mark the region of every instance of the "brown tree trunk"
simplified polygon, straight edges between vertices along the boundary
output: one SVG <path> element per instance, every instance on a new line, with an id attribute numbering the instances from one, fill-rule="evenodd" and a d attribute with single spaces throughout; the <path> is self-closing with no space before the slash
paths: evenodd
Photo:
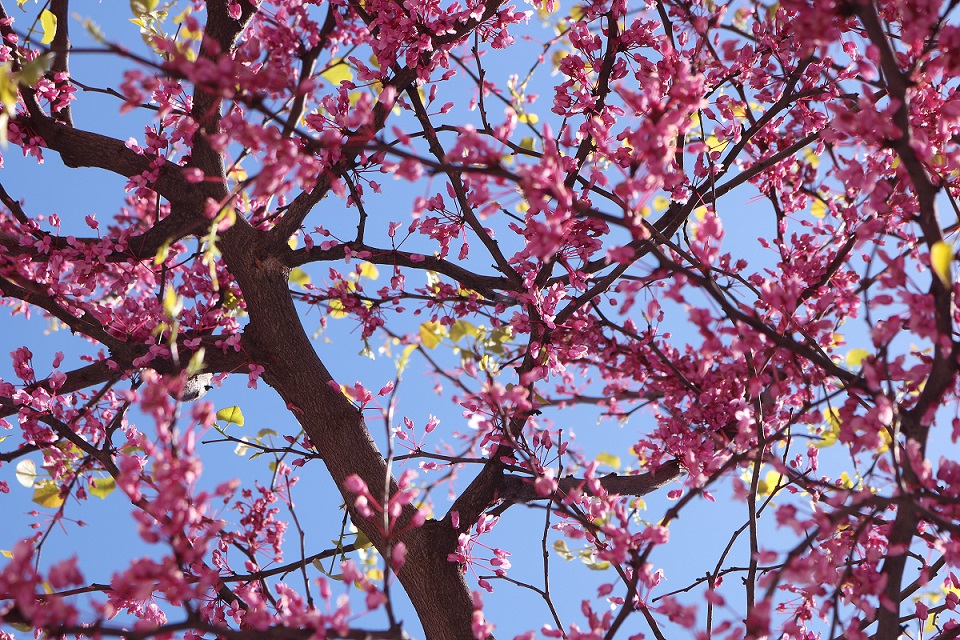
<path id="1" fill-rule="evenodd" d="M 244 333 L 243 346 L 252 361 L 265 368 L 262 378 L 278 392 L 301 424 L 323 460 L 335 483 L 340 487 L 354 523 L 386 558 L 390 544 L 398 541 L 384 538 L 381 515 L 366 519 L 352 508 L 355 497 L 343 490 L 347 477 L 355 473 L 364 480 L 374 496 L 383 496 L 387 470 L 385 461 L 373 440 L 360 413 L 347 399 L 328 384 L 333 378 L 318 356 L 301 322 L 288 290 L 287 272 L 272 249 L 261 245 L 269 237 L 240 222 L 223 235 L 220 247 L 227 265 L 236 278 L 247 306 L 250 322 Z M 472 599 L 458 564 L 447 560 L 447 555 L 455 550 L 458 536 L 451 525 L 429 520 L 425 525 L 399 537 L 407 546 L 406 562 L 397 576 L 415 607 L 428 640 L 461 640 L 472 637 Z M 415 512 L 409 505 L 403 511 L 397 524 L 400 530 L 407 529 Z M 398 489 L 391 478 L 391 494 Z"/>

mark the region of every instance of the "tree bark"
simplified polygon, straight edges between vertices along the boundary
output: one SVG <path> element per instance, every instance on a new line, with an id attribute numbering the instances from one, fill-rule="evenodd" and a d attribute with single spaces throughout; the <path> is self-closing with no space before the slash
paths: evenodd
<path id="1" fill-rule="evenodd" d="M 304 429 L 342 493 L 354 523 L 387 559 L 391 545 L 403 540 L 407 547 L 406 561 L 397 576 L 415 607 L 428 640 L 461 640 L 472 637 L 472 598 L 458 563 L 447 561 L 447 556 L 456 550 L 457 536 L 453 528 L 444 522 L 432 520 L 393 539 L 385 537 L 381 513 L 366 519 L 353 508 L 355 497 L 343 489 L 347 477 L 355 473 L 364 480 L 374 496 L 383 496 L 387 472 L 385 460 L 371 437 L 361 413 L 340 393 L 328 384 L 333 378 L 317 354 L 301 322 L 288 290 L 288 271 L 274 251 L 263 243 L 267 236 L 240 221 L 222 236 L 221 249 L 227 265 L 236 278 L 247 306 L 250 322 L 244 333 L 243 348 L 252 361 L 264 367 L 263 379 L 278 392 Z M 394 526 L 401 532 L 410 528 L 415 508 L 406 506 Z M 397 486 L 391 477 L 390 494 L 397 492 Z"/>

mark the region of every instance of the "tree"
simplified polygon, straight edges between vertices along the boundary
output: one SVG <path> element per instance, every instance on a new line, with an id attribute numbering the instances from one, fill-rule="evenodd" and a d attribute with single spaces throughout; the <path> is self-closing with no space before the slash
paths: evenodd
<path id="1" fill-rule="evenodd" d="M 483 608 L 484 589 L 527 589 L 543 599 L 522 637 L 878 638 L 957 637 L 960 464 L 940 453 L 960 436 L 953 238 L 960 224 L 941 221 L 937 207 L 960 214 L 960 33 L 953 1 L 796 0 L 717 3 L 712 0 L 465 2 L 238 0 L 130 0 L 142 41 L 114 41 L 66 0 L 0 6 L 4 152 L 35 156 L 37 181 L 0 187 L 0 294 L 13 315 L 40 314 L 75 337 L 69 354 L 39 362 L 16 335 L 8 336 L 15 379 L 0 381 L 4 469 L 34 490 L 38 526 L 10 551 L 0 574 L 0 620 L 42 635 L 102 637 L 371 637 L 484 638 L 502 613 Z M 112 491 L 109 500 L 128 503 L 143 542 L 161 551 L 96 577 L 45 535 Z M 280 509 L 300 468 L 323 468 L 339 490 L 350 525 L 330 549 L 284 548 Z M 691 551 L 668 541 L 685 514 L 717 497 L 717 511 L 736 515 L 722 554 L 691 584 L 661 583 L 666 562 Z M 244 400 L 216 407 L 201 395 L 230 375 L 263 381 L 279 395 L 301 433 L 242 432 Z M 31 188 L 57 183 L 57 158 L 68 172 L 108 171 L 129 181 L 108 222 L 89 214 L 91 193 L 70 193 L 63 217 L 31 206 Z M 270 485 L 199 484 L 202 434 L 274 461 Z M 484 547 L 484 538 L 526 509 L 543 515 L 541 529 L 510 534 L 542 541 L 543 575 L 511 575 L 507 549 Z M 392 381 L 339 367 L 310 333 L 319 325 L 349 324 L 358 349 L 397 365 Z M 579 611 L 556 606 L 548 572 L 571 556 L 604 573 L 603 585 L 583 589 Z M 464 412 L 464 428 L 397 402 L 416 369 L 436 375 L 439 399 Z M 626 442 L 596 445 L 586 415 L 625 423 Z M 398 589 L 412 602 L 419 624 L 398 622 Z M 672 499 L 660 513 L 643 508 L 648 493 Z M 105 58 L 125 67 L 121 83 L 109 78 Z M 317 559 L 343 560 L 333 572 L 313 568 Z M 128 115 L 105 118 L 102 104 Z"/>

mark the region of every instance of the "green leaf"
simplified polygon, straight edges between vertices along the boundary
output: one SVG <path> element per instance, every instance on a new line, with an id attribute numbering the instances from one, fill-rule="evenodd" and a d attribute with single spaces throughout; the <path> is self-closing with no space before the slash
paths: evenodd
<path id="1" fill-rule="evenodd" d="M 105 43 L 105 35 L 98 25 L 88 18 L 81 20 L 81 24 L 94 41 L 101 43 Z"/>
<path id="2" fill-rule="evenodd" d="M 58 508 L 63 505 L 64 501 L 60 496 L 60 488 L 58 484 L 51 480 L 44 480 L 37 483 L 32 500 L 38 505 L 49 508 Z"/>
<path id="3" fill-rule="evenodd" d="M 40 21 L 43 34 L 41 41 L 41 44 L 48 45 L 54 40 L 57 32 L 57 17 L 50 11 L 45 9 L 41 12 Z"/>
<path id="4" fill-rule="evenodd" d="M 569 550 L 564 540 L 558 540 L 553 543 L 553 548 L 563 559 L 568 561 L 572 560 L 574 556 Z"/>
<path id="5" fill-rule="evenodd" d="M 366 535 L 361 531 L 357 531 L 356 539 L 354 543 L 357 549 L 365 549 L 371 547 L 372 543 Z"/>
<path id="6" fill-rule="evenodd" d="M 464 320 L 457 320 L 451 328 L 450 331 L 450 337 L 455 343 L 465 336 L 469 336 L 475 338 L 479 335 L 479 331 L 476 326 Z"/>
<path id="7" fill-rule="evenodd" d="M 611 566 L 609 561 L 598 561 L 595 559 L 584 559 L 584 565 L 588 568 L 595 571 L 602 571 L 607 570 Z"/>
<path id="8" fill-rule="evenodd" d="M 409 362 L 409 358 L 411 353 L 416 349 L 416 345 L 411 344 L 405 347 L 402 353 L 398 359 L 396 364 L 398 377 L 402 374 Z"/>
<path id="9" fill-rule="evenodd" d="M 951 268 L 954 253 L 951 245 L 943 241 L 937 241 L 931 246 L 930 257 L 931 266 L 934 272 L 939 278 L 943 284 L 949 287 L 952 283 Z"/>
<path id="10" fill-rule="evenodd" d="M 135 16 L 139 16 L 150 13 L 159 5 L 159 0 L 130 0 L 130 7 L 132 12 Z"/>
<path id="11" fill-rule="evenodd" d="M 303 287 L 311 282 L 310 276 L 302 268 L 293 268 L 289 275 L 289 281 L 292 283 Z"/>
<path id="12" fill-rule="evenodd" d="M 191 357 L 186 368 L 186 373 L 187 377 L 193 377 L 202 371 L 205 352 L 204 348 L 200 347 Z"/>
<path id="13" fill-rule="evenodd" d="M 90 481 L 89 493 L 101 499 L 104 499 L 116 489 L 116 483 L 114 477 L 108 477 L 106 478 L 95 478 Z"/>
<path id="14" fill-rule="evenodd" d="M 16 466 L 15 475 L 18 482 L 22 485 L 28 488 L 33 487 L 38 477 L 34 461 L 28 459 L 21 460 Z"/>
<path id="15" fill-rule="evenodd" d="M 240 426 L 244 426 L 244 417 L 241 410 L 238 406 L 234 405 L 220 410 L 216 414 L 217 420 L 224 421 L 229 424 L 232 423 Z"/>
<path id="16" fill-rule="evenodd" d="M 242 301 L 238 296 L 231 291 L 228 290 L 222 293 L 223 299 L 223 307 L 229 311 L 233 311 L 239 308 Z"/>
<path id="17" fill-rule="evenodd" d="M 19 83 L 25 86 L 34 87 L 53 64 L 54 54 L 50 53 L 46 53 L 23 65 L 19 73 L 18 78 Z"/>

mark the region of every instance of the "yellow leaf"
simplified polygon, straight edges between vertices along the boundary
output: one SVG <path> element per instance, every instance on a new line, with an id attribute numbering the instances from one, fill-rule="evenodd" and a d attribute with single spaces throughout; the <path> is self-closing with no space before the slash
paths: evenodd
<path id="1" fill-rule="evenodd" d="M 523 113 L 518 115 L 518 122 L 525 124 L 535 125 L 539 122 L 539 117 L 535 114 L 532 113 L 530 114 Z"/>
<path id="2" fill-rule="evenodd" d="M 551 55 L 551 62 L 555 71 L 557 69 L 564 58 L 571 54 L 569 51 L 560 49 L 555 49 Z"/>
<path id="3" fill-rule="evenodd" d="M 12 559 L 13 555 L 11 551 L 5 550 L 0 550 L 0 555 L 4 556 L 4 557 Z"/>
<path id="4" fill-rule="evenodd" d="M 364 277 L 375 281 L 379 276 L 379 272 L 376 266 L 368 262 L 363 262 L 357 266 L 357 272 L 360 277 Z"/>
<path id="5" fill-rule="evenodd" d="M 523 137 L 518 145 L 522 148 L 530 151 L 534 151 L 535 147 L 534 146 L 534 139 L 531 137 Z"/>
<path id="6" fill-rule="evenodd" d="M 236 164 L 228 173 L 228 178 L 229 178 L 237 182 L 241 182 L 247 179 L 247 173 L 244 168 Z"/>
<path id="7" fill-rule="evenodd" d="M 954 255 L 953 249 L 951 245 L 943 241 L 938 241 L 933 244 L 930 253 L 930 260 L 932 269 L 944 285 L 950 286 L 952 282 L 951 265 Z"/>
<path id="8" fill-rule="evenodd" d="M 660 212 L 666 210 L 669 206 L 670 202 L 669 199 L 664 196 L 660 195 L 660 196 L 655 197 L 652 204 L 655 211 Z"/>
<path id="9" fill-rule="evenodd" d="M 827 210 L 827 205 L 822 199 L 816 198 L 811 207 L 811 213 L 814 217 L 819 218 L 824 218 Z"/>
<path id="10" fill-rule="evenodd" d="M 302 287 L 305 286 L 311 282 L 310 276 L 302 268 L 293 268 L 289 275 L 289 281 L 294 284 L 298 285 Z"/>
<path id="11" fill-rule="evenodd" d="M 729 142 L 727 141 L 722 141 L 714 135 L 710 135 L 705 141 L 709 151 L 723 151 Z"/>
<path id="12" fill-rule="evenodd" d="M 12 72 L 11 62 L 5 62 L 0 68 L 0 99 L 6 112 L 13 113 L 16 107 L 18 99 L 17 79 Z"/>
<path id="13" fill-rule="evenodd" d="M 876 451 L 881 454 L 885 453 L 889 450 L 893 440 L 891 432 L 889 428 L 884 428 L 880 430 L 881 442 Z"/>
<path id="14" fill-rule="evenodd" d="M 162 264 L 166 259 L 168 255 L 171 244 L 171 240 L 167 240 L 159 247 L 153 261 L 154 266 L 158 266 Z"/>
<path id="15" fill-rule="evenodd" d="M 168 318 L 174 318 L 179 315 L 179 314 L 182 309 L 182 302 L 177 294 L 175 289 L 171 286 L 167 284 L 163 299 L 163 309 Z"/>
<path id="16" fill-rule="evenodd" d="M 759 481 L 757 490 L 758 496 L 766 496 L 771 494 L 776 489 L 782 478 L 782 474 L 776 471 L 771 470 Z"/>
<path id="17" fill-rule="evenodd" d="M 442 338 L 448 334 L 446 327 L 435 321 L 431 321 L 421 324 L 419 332 L 421 343 L 425 348 L 433 349 L 438 346 Z"/>
<path id="18" fill-rule="evenodd" d="M 808 148 L 804 150 L 803 155 L 804 159 L 811 167 L 816 168 L 820 165 L 820 159 L 818 155 L 815 150 Z"/>
<path id="19" fill-rule="evenodd" d="M 832 408 L 828 408 L 823 411 L 824 420 L 827 424 L 827 428 L 822 432 L 820 441 L 814 443 L 817 448 L 824 448 L 832 446 L 837 442 L 840 430 L 840 426 L 839 415 L 836 409 Z"/>
<path id="20" fill-rule="evenodd" d="M 344 81 L 353 81 L 353 76 L 352 71 L 345 61 L 341 58 L 336 58 L 331 60 L 326 70 L 320 74 L 323 78 L 332 84 L 338 87 Z"/>
<path id="21" fill-rule="evenodd" d="M 333 299 L 328 301 L 329 314 L 332 318 L 339 319 L 344 318 L 348 315 L 345 310 L 345 307 L 342 301 L 338 299 Z"/>
<path id="22" fill-rule="evenodd" d="M 186 19 L 192 11 L 192 7 L 188 6 L 182 12 L 178 14 L 172 19 L 175 24 L 180 24 L 186 20 Z"/>
<path id="23" fill-rule="evenodd" d="M 855 484 L 851 478 L 848 472 L 845 471 L 841 473 L 839 480 L 844 488 L 849 489 L 853 488 Z"/>
<path id="24" fill-rule="evenodd" d="M 57 32 L 57 17 L 50 11 L 45 9 L 41 12 L 40 19 L 41 26 L 43 33 L 41 44 L 48 45 L 54 40 Z"/>
<path id="25" fill-rule="evenodd" d="M 90 485 L 89 492 L 93 495 L 101 499 L 105 499 L 109 494 L 115 490 L 116 486 L 115 478 L 110 477 L 105 478 L 96 478 L 91 480 Z"/>
<path id="26" fill-rule="evenodd" d="M 47 508 L 58 508 L 65 502 L 60 496 L 60 488 L 58 484 L 51 480 L 44 480 L 36 484 L 34 494 L 32 499 L 34 503 Z"/>
<path id="27" fill-rule="evenodd" d="M 706 215 L 709 209 L 705 206 L 700 206 L 695 209 L 693 213 L 696 218 L 701 221 L 705 220 Z"/>
<path id="28" fill-rule="evenodd" d="M 235 424 L 239 426 L 244 426 L 244 417 L 241 410 L 238 406 L 234 405 L 220 410 L 216 414 L 217 420 Z"/>
<path id="29" fill-rule="evenodd" d="M 615 469 L 619 469 L 621 463 L 621 459 L 617 456 L 612 455 L 607 453 L 601 453 L 596 457 L 596 461 L 602 465 L 606 465 Z"/>
<path id="30" fill-rule="evenodd" d="M 860 366 L 863 360 L 871 355 L 867 350 L 861 349 L 852 349 L 847 354 L 845 359 L 848 365 L 852 367 L 856 367 Z"/>

